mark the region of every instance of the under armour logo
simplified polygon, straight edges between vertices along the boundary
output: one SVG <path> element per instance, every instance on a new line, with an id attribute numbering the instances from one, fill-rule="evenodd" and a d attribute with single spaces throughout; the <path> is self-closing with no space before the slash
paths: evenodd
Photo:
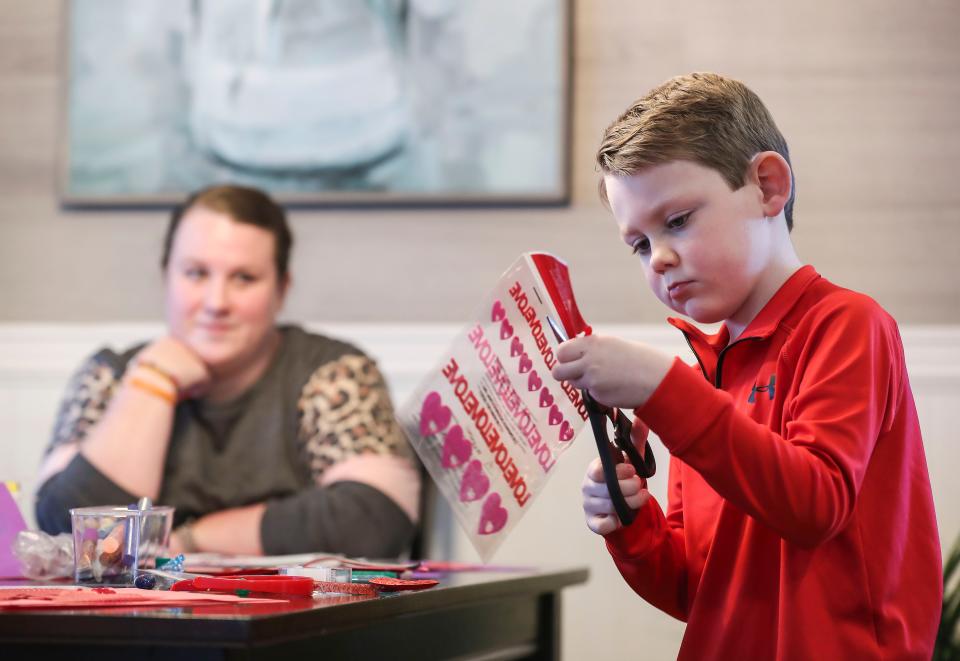
<path id="1" fill-rule="evenodd" d="M 768 385 L 754 385 L 748 398 L 748 403 L 755 403 L 757 393 L 767 392 L 769 396 L 769 400 L 773 400 L 775 395 L 775 375 L 771 375 L 769 381 Z"/>

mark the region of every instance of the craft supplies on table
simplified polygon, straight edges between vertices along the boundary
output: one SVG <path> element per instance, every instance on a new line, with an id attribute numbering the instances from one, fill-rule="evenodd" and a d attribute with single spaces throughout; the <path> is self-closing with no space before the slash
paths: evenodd
<path id="1" fill-rule="evenodd" d="M 165 553 L 168 546 L 174 507 L 150 507 L 148 503 L 126 507 L 115 506 L 76 508 L 70 510 L 72 523 L 74 546 L 74 581 L 80 584 L 134 585 L 138 566 L 148 566 L 161 553 Z"/>

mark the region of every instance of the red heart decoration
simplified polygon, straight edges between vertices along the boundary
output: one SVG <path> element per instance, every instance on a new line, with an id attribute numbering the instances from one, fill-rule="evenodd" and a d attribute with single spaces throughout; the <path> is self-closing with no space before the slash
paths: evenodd
<path id="1" fill-rule="evenodd" d="M 542 380 L 539 376 L 536 370 L 532 370 L 528 376 L 528 388 L 531 393 L 539 389 L 542 385 Z"/>
<path id="2" fill-rule="evenodd" d="M 507 510 L 501 506 L 501 499 L 499 493 L 496 492 L 489 495 L 482 505 L 481 516 L 478 528 L 478 534 L 485 535 L 495 533 L 502 529 L 506 524 L 508 517 Z"/>
<path id="3" fill-rule="evenodd" d="M 489 479 L 485 473 L 479 460 L 473 460 L 466 468 L 460 488 L 460 500 L 463 502 L 468 502 L 480 499 L 486 494 L 489 489 L 490 485 Z"/>
<path id="4" fill-rule="evenodd" d="M 524 354 L 520 357 L 519 365 L 519 369 L 521 373 L 526 373 L 531 370 L 532 366 L 532 361 L 526 353 L 522 353 Z"/>
<path id="5" fill-rule="evenodd" d="M 512 336 L 514 331 L 513 327 L 507 319 L 502 319 L 501 324 L 500 335 L 502 340 L 507 340 Z"/>
<path id="6" fill-rule="evenodd" d="M 540 393 L 539 403 L 542 408 L 551 407 L 554 403 L 554 397 L 545 386 Z"/>
<path id="7" fill-rule="evenodd" d="M 420 427 L 420 433 L 424 436 L 429 436 L 440 433 L 450 424 L 451 418 L 451 411 L 448 406 L 443 405 L 440 394 L 435 391 L 431 391 L 425 398 L 421 408 Z"/>
<path id="8" fill-rule="evenodd" d="M 523 351 L 523 347 L 521 342 L 518 337 L 514 337 L 511 343 L 510 352 L 512 357 L 519 356 Z"/>
<path id="9" fill-rule="evenodd" d="M 574 435 L 574 431 L 572 427 L 567 420 L 564 420 L 560 426 L 559 435 L 559 440 L 562 442 L 567 442 L 573 439 Z"/>
<path id="10" fill-rule="evenodd" d="M 376 589 L 386 591 L 418 590 L 433 587 L 440 582 L 436 579 L 404 579 L 389 577 L 373 577 L 368 580 L 368 584 L 376 586 Z"/>
<path id="11" fill-rule="evenodd" d="M 462 429 L 459 425 L 455 425 L 449 429 L 445 435 L 442 451 L 442 456 L 441 463 L 446 468 L 455 468 L 464 464 L 470 457 L 472 453 L 472 445 L 463 433 Z"/>
<path id="12" fill-rule="evenodd" d="M 493 303 L 491 314 L 491 320 L 494 322 L 500 321 L 504 319 L 506 314 L 506 311 L 499 300 L 498 300 Z"/>
<path id="13" fill-rule="evenodd" d="M 557 405 L 553 404 L 550 409 L 548 421 L 550 425 L 556 425 L 560 423 L 562 419 L 562 415 Z"/>

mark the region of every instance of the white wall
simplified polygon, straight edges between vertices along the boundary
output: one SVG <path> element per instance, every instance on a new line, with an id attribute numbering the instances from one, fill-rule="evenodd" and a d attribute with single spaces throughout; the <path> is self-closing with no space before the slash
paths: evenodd
<path id="1" fill-rule="evenodd" d="M 579 487 L 585 465 L 594 457 L 595 448 L 588 432 L 565 453 L 547 487 L 492 560 L 496 564 L 548 566 L 589 566 L 591 574 L 588 584 L 565 592 L 563 640 L 565 658 L 580 659 L 601 655 L 621 659 L 640 639 L 644 659 L 674 659 L 684 626 L 645 604 L 626 587 L 608 559 L 599 539 L 587 531 L 580 512 Z M 0 324 L 0 429 L 4 430 L 0 448 L 0 480 L 18 480 L 24 485 L 23 506 L 30 521 L 34 474 L 48 437 L 58 398 L 71 370 L 87 355 L 105 343 L 119 348 L 156 334 L 161 327 L 151 324 Z M 960 406 L 960 327 L 902 327 L 907 359 L 923 431 L 943 544 L 948 545 L 960 531 L 960 481 L 954 476 L 960 464 L 960 445 L 956 441 L 956 412 Z M 440 359 L 443 349 L 460 329 L 457 325 L 352 324 L 314 324 L 310 327 L 357 342 L 378 360 L 390 384 L 397 404 L 404 401 L 423 375 Z M 434 549 L 439 557 L 474 562 L 479 558 L 464 534 L 451 522 L 448 511 L 441 510 Z M 684 341 L 672 329 L 659 326 L 606 326 L 598 330 L 648 342 L 664 350 L 687 356 Z M 665 469 L 651 481 L 651 489 L 659 499 L 665 499 Z M 655 449 L 665 465 L 666 451 L 655 442 Z"/>
<path id="2" fill-rule="evenodd" d="M 960 188 L 955 183 L 960 154 L 960 16 L 956 0 L 807 0 L 799 3 L 752 0 L 641 2 L 634 0 L 574 1 L 571 206 L 540 209 L 297 209 L 291 214 L 296 240 L 292 269 L 295 285 L 286 308 L 293 318 L 377 323 L 399 319 L 458 323 L 520 252 L 550 250 L 569 261 L 582 312 L 591 322 L 660 323 L 664 310 L 647 291 L 635 259 L 619 242 L 612 219 L 597 199 L 594 157 L 602 130 L 640 94 L 669 77 L 691 71 L 713 70 L 742 79 L 764 99 L 790 144 L 798 191 L 794 237 L 801 256 L 832 281 L 873 296 L 902 323 L 960 323 L 960 295 L 953 256 L 960 239 Z M 64 55 L 66 0 L 0 0 L 0 321 L 86 322 L 152 320 L 161 308 L 161 285 L 157 265 L 166 213 L 126 210 L 69 211 L 58 206 L 55 189 L 59 128 L 67 79 Z"/>

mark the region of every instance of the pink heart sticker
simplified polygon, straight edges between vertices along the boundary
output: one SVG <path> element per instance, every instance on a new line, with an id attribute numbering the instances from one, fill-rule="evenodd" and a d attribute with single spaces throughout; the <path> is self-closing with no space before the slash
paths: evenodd
<path id="1" fill-rule="evenodd" d="M 443 446 L 441 463 L 446 468 L 455 468 L 464 464 L 470 457 L 472 453 L 472 446 L 470 442 L 465 436 L 462 429 L 459 425 L 454 425 L 446 432 Z"/>
<path id="2" fill-rule="evenodd" d="M 511 343 L 510 352 L 512 357 L 519 356 L 523 351 L 523 347 L 521 342 L 518 337 L 514 337 Z"/>
<path id="3" fill-rule="evenodd" d="M 548 387 L 543 387 L 540 393 L 539 403 L 542 408 L 551 407 L 554 403 L 554 398 L 547 388 Z"/>
<path id="4" fill-rule="evenodd" d="M 500 335 L 502 340 L 507 340 L 512 336 L 514 331 L 513 327 L 507 319 L 502 319 L 501 324 Z"/>
<path id="5" fill-rule="evenodd" d="M 489 489 L 490 485 L 489 479 L 485 473 L 479 460 L 472 460 L 464 473 L 462 482 L 460 488 L 460 500 L 463 502 L 468 502 L 480 499 L 486 494 Z"/>
<path id="6" fill-rule="evenodd" d="M 539 376 L 536 370 L 532 370 L 528 376 L 528 389 L 531 393 L 537 390 L 542 386 L 542 380 Z"/>
<path id="7" fill-rule="evenodd" d="M 504 319 L 506 314 L 506 311 L 499 300 L 498 300 L 493 303 L 491 314 L 491 320 L 494 322 L 500 321 Z"/>
<path id="8" fill-rule="evenodd" d="M 563 420 L 559 432 L 559 440 L 562 442 L 568 442 L 573 439 L 574 435 L 574 431 L 572 427 L 567 420 Z"/>
<path id="9" fill-rule="evenodd" d="M 478 528 L 478 534 L 485 535 L 495 533 L 502 529 L 506 524 L 508 517 L 507 510 L 501 506 L 501 499 L 499 493 L 494 492 L 487 497 L 482 506 L 480 522 Z"/>
<path id="10" fill-rule="evenodd" d="M 526 373 L 531 370 L 532 366 L 532 361 L 526 353 L 522 353 L 524 354 L 520 357 L 519 366 L 520 373 Z"/>
<path id="11" fill-rule="evenodd" d="M 422 405 L 420 423 L 420 433 L 424 436 L 430 436 L 441 432 L 450 424 L 451 418 L 451 411 L 448 406 L 443 405 L 440 394 L 435 391 L 431 391 L 426 397 Z"/>
<path id="12" fill-rule="evenodd" d="M 549 414 L 548 421 L 550 425 L 556 425 L 560 423 L 562 419 L 562 415 L 557 405 L 555 404 L 551 406 Z"/>

